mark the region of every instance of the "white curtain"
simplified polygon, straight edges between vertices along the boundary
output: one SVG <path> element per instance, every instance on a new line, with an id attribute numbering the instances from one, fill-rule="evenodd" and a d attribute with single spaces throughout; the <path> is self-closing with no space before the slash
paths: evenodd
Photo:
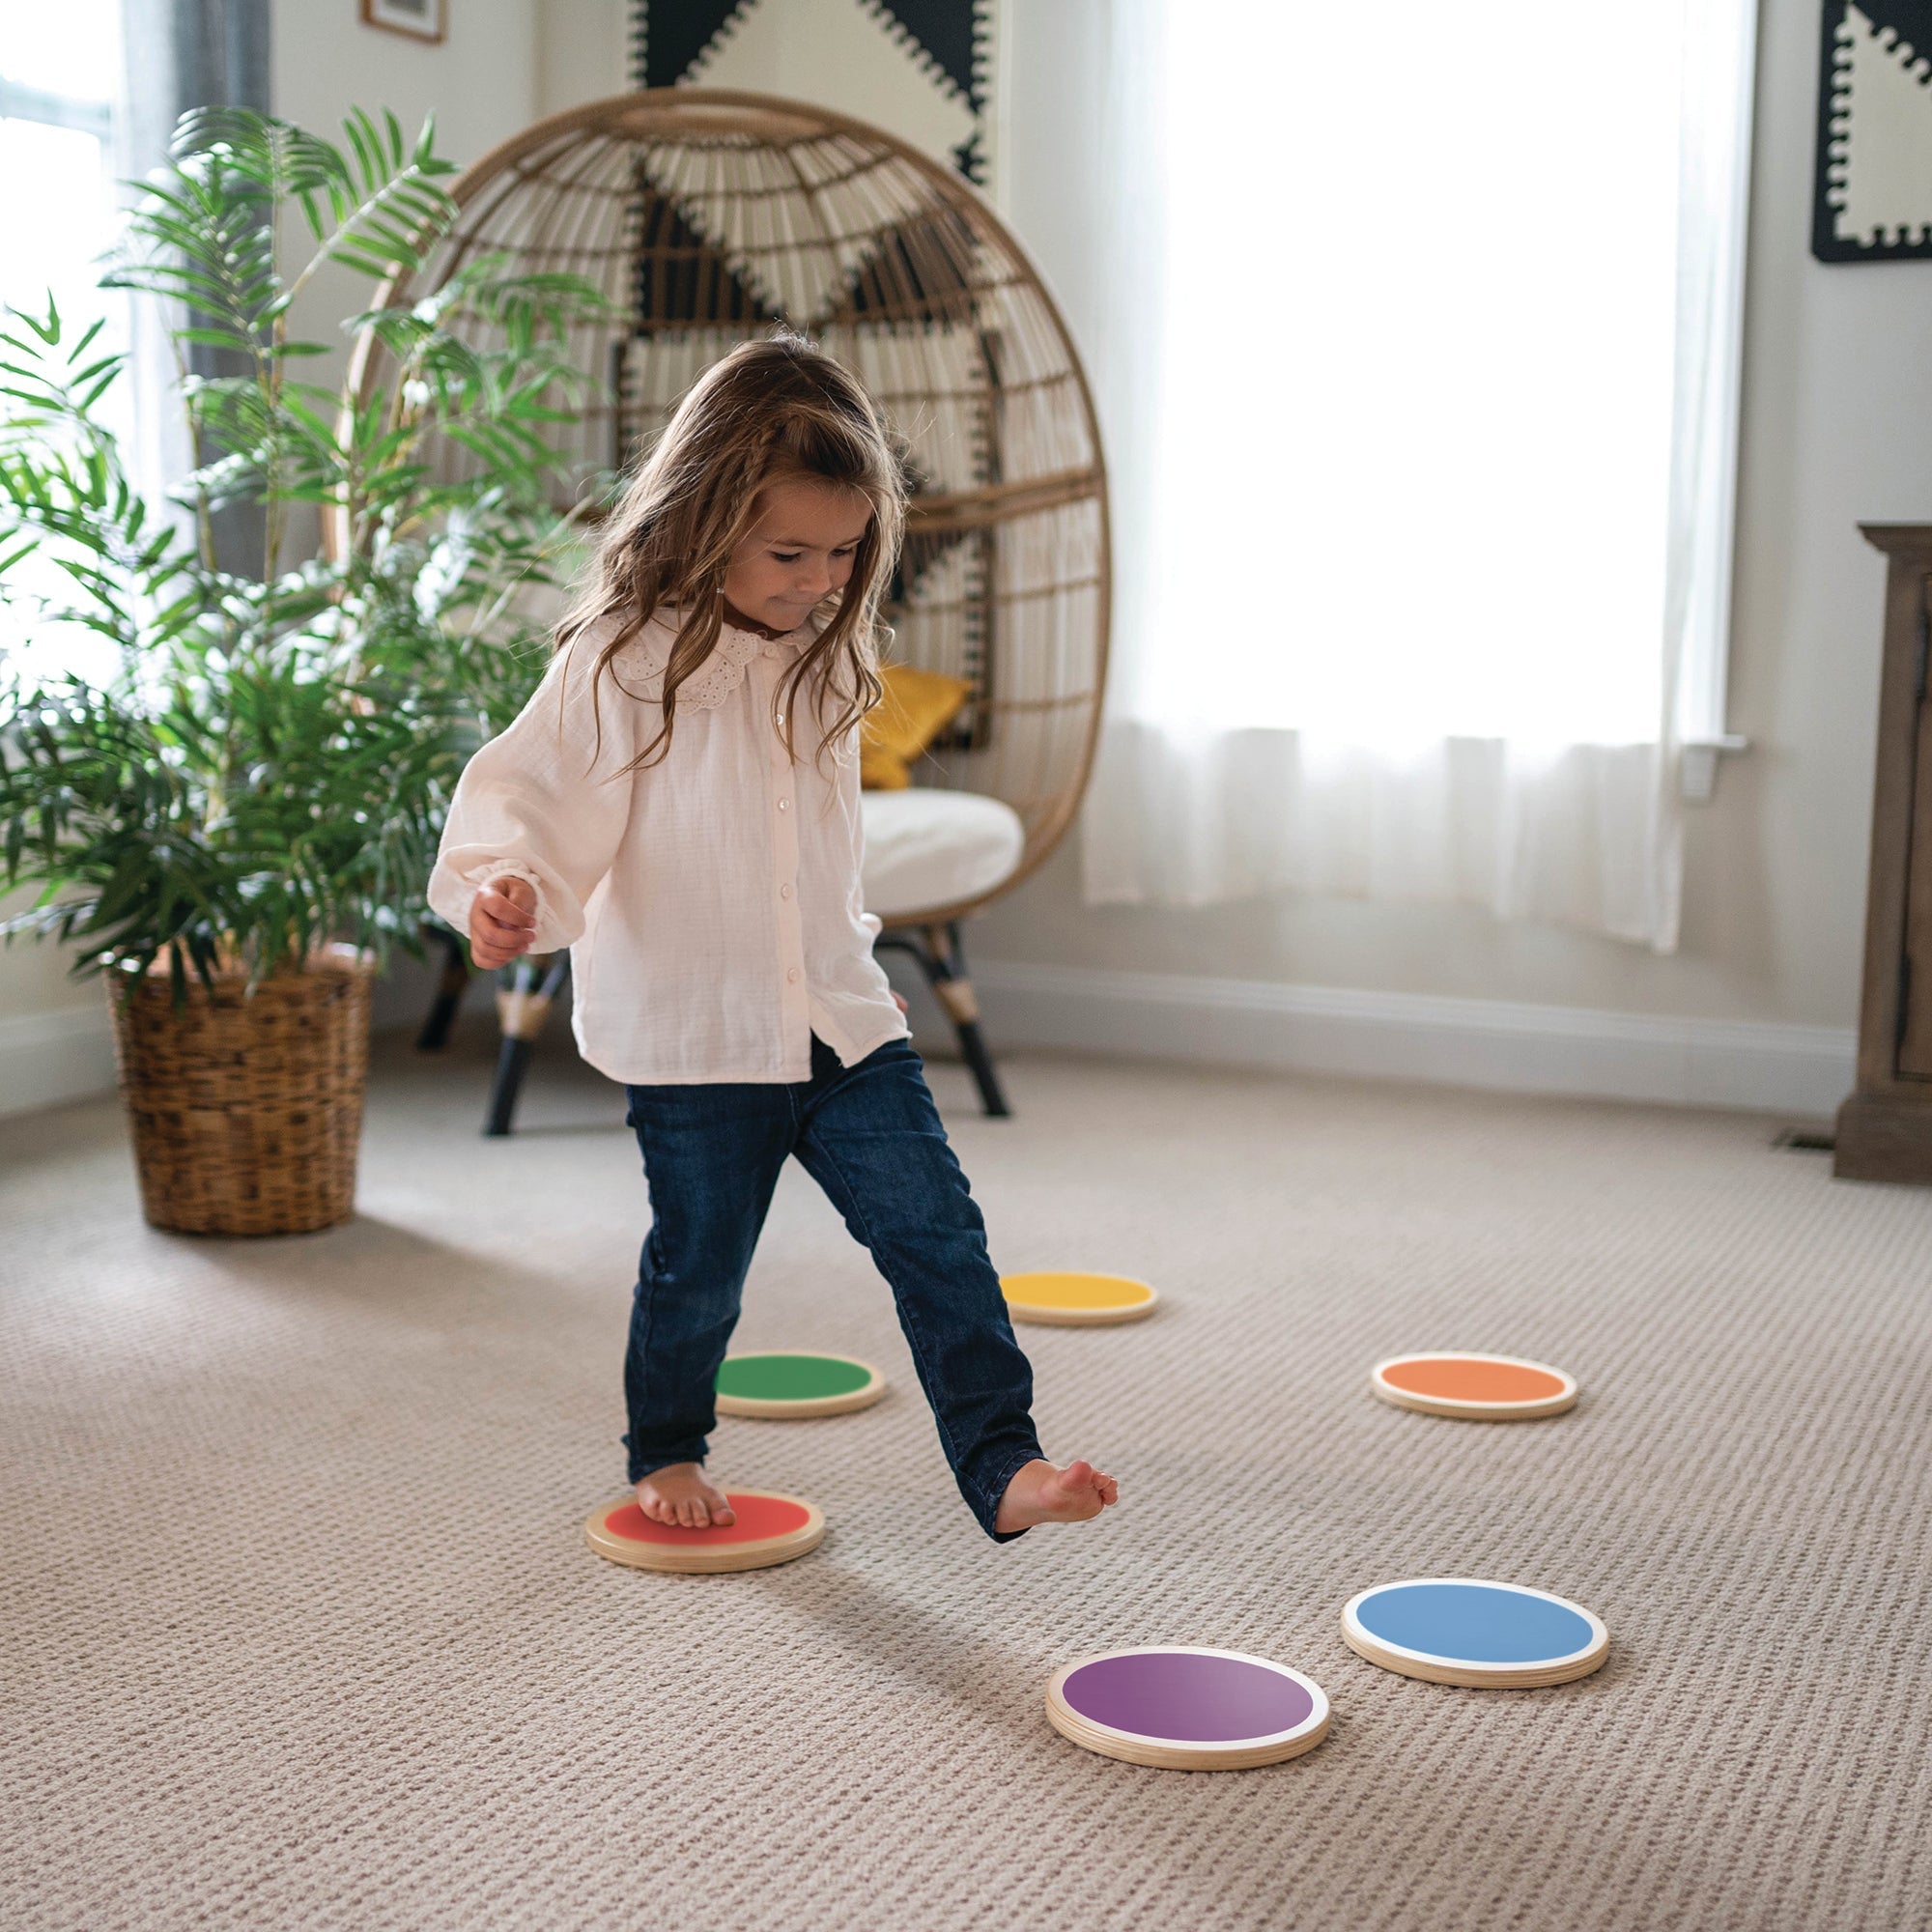
<path id="1" fill-rule="evenodd" d="M 122 0 L 124 59 L 122 111 L 117 118 L 120 173 L 131 184 L 165 164 L 177 122 L 188 109 L 213 103 L 270 108 L 270 0 Z M 195 457 L 182 407 L 176 348 L 169 330 L 183 319 L 151 298 L 132 304 L 131 325 L 136 433 L 130 466 L 142 488 L 154 498 L 194 466 Z M 252 505 L 235 504 L 213 513 L 217 555 L 224 566 L 241 571 L 259 566 L 262 516 Z M 241 374 L 226 353 L 196 346 L 186 351 L 193 371 L 202 377 Z"/>
<path id="2" fill-rule="evenodd" d="M 1403 0 L 1356 15 L 1294 0 L 1117 0 L 1109 21 L 1105 339 L 1095 346 L 1117 514 L 1117 655 L 1084 844 L 1090 900 L 1195 903 L 1282 890 L 1476 903 L 1503 917 L 1570 923 L 1666 951 L 1676 944 L 1682 868 L 1676 757 L 1683 735 L 1722 730 L 1704 715 L 1725 639 L 1754 10 L 1751 0 L 1631 0 L 1611 11 L 1498 0 L 1477 13 Z"/>

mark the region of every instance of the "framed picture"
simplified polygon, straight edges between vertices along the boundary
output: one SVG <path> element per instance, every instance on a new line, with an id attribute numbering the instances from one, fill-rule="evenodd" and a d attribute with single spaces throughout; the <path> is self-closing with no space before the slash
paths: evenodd
<path id="1" fill-rule="evenodd" d="M 992 96 L 997 0 L 629 0 L 635 83 L 647 90 L 681 83 L 796 96 L 877 123 L 983 186 L 987 181 L 994 119 Z M 813 49 L 812 81 L 802 86 L 797 73 L 800 45 Z"/>
<path id="2" fill-rule="evenodd" d="M 360 0 L 360 18 L 364 24 L 397 33 L 426 43 L 441 43 L 446 35 L 448 0 Z"/>
<path id="3" fill-rule="evenodd" d="M 1932 258 L 1932 88 L 1926 84 L 1932 49 L 1932 0 L 1823 0 L 1813 216 L 1812 252 L 1827 263 Z"/>

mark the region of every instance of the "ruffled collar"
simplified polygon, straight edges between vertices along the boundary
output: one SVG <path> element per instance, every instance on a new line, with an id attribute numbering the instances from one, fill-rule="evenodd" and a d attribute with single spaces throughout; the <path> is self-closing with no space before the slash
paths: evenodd
<path id="1" fill-rule="evenodd" d="M 678 708 L 719 709 L 739 687 L 750 665 L 761 656 L 782 659 L 794 656 L 816 638 L 815 620 L 811 619 L 776 639 L 724 622 L 713 649 L 699 668 L 679 685 L 676 696 Z M 661 618 L 652 618 L 640 635 L 618 653 L 626 683 L 638 696 L 661 700 L 666 668 L 675 640 L 675 627 Z"/>

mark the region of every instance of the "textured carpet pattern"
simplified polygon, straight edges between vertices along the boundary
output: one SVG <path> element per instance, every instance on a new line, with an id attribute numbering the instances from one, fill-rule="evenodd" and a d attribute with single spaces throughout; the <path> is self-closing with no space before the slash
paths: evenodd
<path id="1" fill-rule="evenodd" d="M 882 1286 L 802 1175 L 787 1175 L 753 1277 L 741 1340 L 856 1352 L 895 1380 L 880 1406 L 825 1423 L 724 1422 L 713 1467 L 820 1501 L 832 1533 L 811 1557 L 753 1576 L 679 1579 L 615 1569 L 584 1549 L 582 1519 L 621 1485 L 618 1363 L 644 1194 L 615 1090 L 550 1057 L 512 1141 L 477 1139 L 485 1066 L 473 1038 L 441 1067 L 390 1049 L 373 1091 L 358 1222 L 327 1236 L 261 1242 L 182 1240 L 141 1225 L 117 1108 L 89 1104 L 0 1129 L 0 1925 L 54 1928 L 839 1927 L 1786 1930 L 1922 1927 L 1932 1899 L 1932 1789 L 1923 1720 L 1932 1665 L 1932 1196 L 1833 1183 L 1821 1157 L 1773 1150 L 1762 1121 L 1039 1060 L 1010 1065 L 1015 1121 L 978 1120 L 955 1068 L 933 1078 L 1008 1268 L 1083 1264 L 1154 1279 L 1168 1305 L 1136 1328 L 1028 1331 L 1049 1450 L 1096 1457 L 1122 1476 L 1124 1503 L 1105 1523 L 990 1546 L 952 1491 Z M 1048 1729 L 1040 1696 L 1055 1665 L 1094 1649 L 1164 1639 L 1253 1649 L 1307 1670 L 1332 1697 L 1331 1739 L 1298 1763 L 1220 1776 L 1143 1770 L 1083 1754 Z M 1533 1582 L 1590 1605 L 1613 1632 L 1608 1666 L 1579 1685 L 1524 1693 L 1444 1690 L 1381 1673 L 1343 1648 L 1338 1608 L 1367 1583 L 1448 1573 Z M 1378 1354 L 1457 1345 L 1496 1348 L 1570 1366 L 1585 1401 L 1555 1422 L 1490 1428 L 1396 1412 L 1365 1393 Z"/>

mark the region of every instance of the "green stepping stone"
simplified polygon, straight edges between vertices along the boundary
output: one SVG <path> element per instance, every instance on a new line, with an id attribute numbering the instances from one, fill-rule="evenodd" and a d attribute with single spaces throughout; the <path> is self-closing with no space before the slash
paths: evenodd
<path id="1" fill-rule="evenodd" d="M 863 1361 L 831 1354 L 801 1351 L 770 1351 L 728 1356 L 716 1380 L 720 1413 L 755 1417 L 803 1418 L 846 1412 L 869 1406 L 884 1394 L 886 1383 L 878 1371 Z"/>

